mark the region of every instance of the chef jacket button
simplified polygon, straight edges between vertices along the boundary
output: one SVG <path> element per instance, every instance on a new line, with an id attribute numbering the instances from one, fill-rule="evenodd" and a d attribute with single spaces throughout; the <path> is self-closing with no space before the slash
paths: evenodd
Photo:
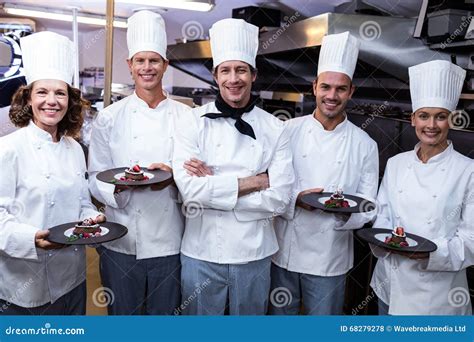
<path id="1" fill-rule="evenodd" d="M 440 170 L 444 172 L 445 170 L 445 168 L 443 168 Z"/>
<path id="2" fill-rule="evenodd" d="M 79 172 L 75 173 L 79 176 L 80 174 L 81 176 L 81 172 L 77 171 Z"/>
<path id="3" fill-rule="evenodd" d="M 51 201 L 50 204 L 50 206 L 54 206 L 55 202 L 53 201 Z"/>
<path id="4" fill-rule="evenodd" d="M 427 224 L 431 224 L 432 222 L 433 221 L 429 220 L 428 219 Z"/>
<path id="5" fill-rule="evenodd" d="M 46 174 L 45 176 L 48 180 L 50 178 L 50 174 Z"/>
<path id="6" fill-rule="evenodd" d="M 393 270 L 397 270 L 398 267 L 395 265 L 393 265 L 392 268 Z"/>
<path id="7" fill-rule="evenodd" d="M 133 136 L 133 139 L 137 139 L 137 136 Z"/>
<path id="8" fill-rule="evenodd" d="M 401 189 L 399 189 L 398 192 L 401 193 L 404 191 Z"/>
<path id="9" fill-rule="evenodd" d="M 470 238 L 473 239 L 474 239 L 474 234 L 470 234 Z"/>
<path id="10" fill-rule="evenodd" d="M 39 144 L 37 147 L 38 150 L 42 148 L 41 147 Z"/>
<path id="11" fill-rule="evenodd" d="M 76 248 L 75 246 L 74 251 L 77 252 L 78 250 L 77 246 Z"/>
<path id="12" fill-rule="evenodd" d="M 337 163 L 340 164 L 343 162 L 339 160 L 338 159 Z"/>
<path id="13" fill-rule="evenodd" d="M 250 146 L 253 148 L 256 146 L 253 144 Z"/>
<path id="14" fill-rule="evenodd" d="M 433 198 L 436 198 L 438 196 L 435 194 L 434 193 Z"/>
<path id="15" fill-rule="evenodd" d="M 140 214 L 141 212 L 141 210 L 140 209 L 136 209 L 136 212 Z"/>
<path id="16" fill-rule="evenodd" d="M 138 110 L 133 110 L 133 113 L 136 113 L 137 111 Z"/>
<path id="17" fill-rule="evenodd" d="M 84 198 L 81 196 L 79 196 L 79 200 L 82 200 Z"/>
<path id="18" fill-rule="evenodd" d="M 307 155 L 305 154 L 301 156 L 304 158 L 306 158 Z"/>
<path id="19" fill-rule="evenodd" d="M 217 147 L 221 147 L 221 144 L 219 143 L 218 142 Z"/>
<path id="20" fill-rule="evenodd" d="M 52 253 L 48 253 L 48 256 L 51 257 L 52 257 Z"/>
<path id="21" fill-rule="evenodd" d="M 398 215 L 394 216 L 398 219 L 401 217 Z"/>
<path id="22" fill-rule="evenodd" d="M 308 133 L 311 133 L 312 131 L 313 130 L 309 130 Z"/>

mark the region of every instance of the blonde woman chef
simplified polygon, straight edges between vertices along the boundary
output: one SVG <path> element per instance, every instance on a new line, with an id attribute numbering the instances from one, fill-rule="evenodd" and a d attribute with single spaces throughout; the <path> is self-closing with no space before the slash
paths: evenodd
<path id="1" fill-rule="evenodd" d="M 396 226 L 403 226 L 406 232 L 422 236 L 436 243 L 437 250 L 429 254 L 413 255 L 389 252 L 373 247 L 374 254 L 379 258 L 373 275 L 371 284 L 379 299 L 379 313 L 397 315 L 471 315 L 471 307 L 465 268 L 474 264 L 474 161 L 455 151 L 452 142 L 447 139 L 451 112 L 456 108 L 466 73 L 463 69 L 446 61 L 437 60 L 410 67 L 409 72 L 413 112 L 411 120 L 419 141 L 414 150 L 399 154 L 389 159 L 378 196 L 379 213 L 374 227 L 392 228 Z"/>

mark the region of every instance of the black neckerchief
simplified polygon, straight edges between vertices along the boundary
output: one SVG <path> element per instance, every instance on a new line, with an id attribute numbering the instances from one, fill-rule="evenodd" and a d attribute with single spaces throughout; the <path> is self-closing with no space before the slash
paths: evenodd
<path id="1" fill-rule="evenodd" d="M 243 114 L 251 111 L 254 107 L 258 99 L 258 96 L 251 96 L 250 100 L 246 106 L 241 108 L 234 108 L 230 106 L 224 101 L 219 92 L 215 102 L 216 108 L 222 113 L 208 113 L 202 116 L 212 119 L 221 118 L 231 118 L 236 120 L 235 125 L 236 128 L 240 133 L 256 139 L 254 131 L 251 125 L 242 119 Z"/>

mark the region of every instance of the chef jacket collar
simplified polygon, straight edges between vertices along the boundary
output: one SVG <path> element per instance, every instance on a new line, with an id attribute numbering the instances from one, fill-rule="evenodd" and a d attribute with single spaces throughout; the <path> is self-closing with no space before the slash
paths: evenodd
<path id="1" fill-rule="evenodd" d="M 133 96 L 134 101 L 136 104 L 140 109 L 154 110 L 163 109 L 160 107 L 164 107 L 167 106 L 168 103 L 169 95 L 165 90 L 163 90 L 163 94 L 165 97 L 165 99 L 158 104 L 156 108 L 150 108 L 146 102 L 143 99 L 139 98 L 135 91 L 134 92 L 132 96 Z"/>
<path id="2" fill-rule="evenodd" d="M 39 145 L 42 143 L 49 142 L 54 143 L 51 134 L 37 126 L 31 119 L 27 127 L 26 126 L 27 130 L 32 137 L 35 144 Z M 64 135 L 60 138 L 59 142 L 63 140 L 64 136 Z"/>
<path id="3" fill-rule="evenodd" d="M 315 111 L 312 114 L 312 120 L 311 120 L 316 127 L 325 132 L 329 134 L 334 133 L 339 133 L 344 131 L 347 125 L 348 120 L 347 117 L 346 113 L 344 113 L 344 120 L 335 127 L 334 130 L 330 131 L 325 130 L 322 124 L 316 119 L 314 115 Z"/>
<path id="4" fill-rule="evenodd" d="M 429 164 L 441 162 L 445 160 L 445 159 L 449 157 L 454 148 L 452 143 L 449 139 L 448 142 L 448 147 L 442 152 L 432 157 L 428 160 L 426 164 Z M 415 161 L 422 163 L 424 163 L 419 159 L 418 155 L 418 151 L 420 147 L 421 143 L 417 143 L 414 149 L 415 154 Z"/>

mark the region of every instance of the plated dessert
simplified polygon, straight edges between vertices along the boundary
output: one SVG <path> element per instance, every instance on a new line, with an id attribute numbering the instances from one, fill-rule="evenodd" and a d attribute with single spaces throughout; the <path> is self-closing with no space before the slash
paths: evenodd
<path id="1" fill-rule="evenodd" d="M 125 173 L 124 177 L 121 177 L 120 180 L 127 181 L 131 180 L 134 181 L 139 181 L 148 180 L 149 178 L 144 172 L 138 164 L 137 164 L 132 167 L 125 169 Z"/>
<path id="2" fill-rule="evenodd" d="M 93 237 L 100 237 L 102 230 L 99 224 L 95 222 L 95 220 L 91 218 L 79 222 L 75 225 L 72 234 L 68 237 L 68 241 L 74 241 L 80 239 L 85 239 Z"/>
<path id="3" fill-rule="evenodd" d="M 327 208 L 346 208 L 350 207 L 349 203 L 344 197 L 342 189 L 337 189 L 330 197 L 329 199 L 324 202 L 324 206 Z"/>
<path id="4" fill-rule="evenodd" d="M 399 248 L 402 247 L 409 247 L 409 245 L 406 238 L 406 234 L 403 227 L 395 227 L 392 232 L 391 236 L 387 236 L 385 240 L 385 243 L 393 247 Z"/>

